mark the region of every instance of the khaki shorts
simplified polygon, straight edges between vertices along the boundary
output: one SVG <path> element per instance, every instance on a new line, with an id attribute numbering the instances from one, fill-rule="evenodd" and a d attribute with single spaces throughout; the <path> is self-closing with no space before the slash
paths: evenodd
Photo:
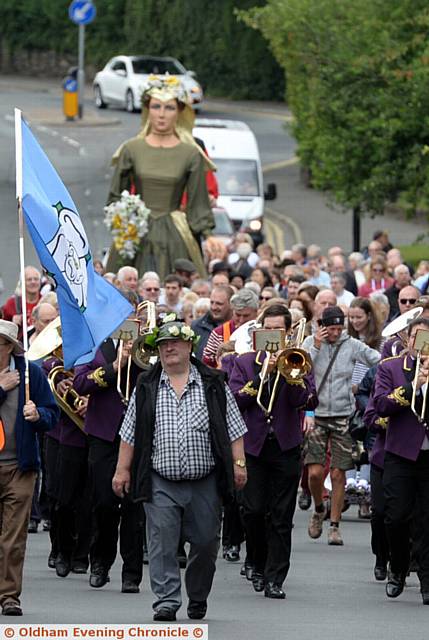
<path id="1" fill-rule="evenodd" d="M 319 418 L 315 417 L 315 428 L 307 433 L 306 452 L 304 464 L 319 464 L 325 467 L 328 448 L 330 449 L 331 458 L 330 463 L 330 468 L 336 468 L 346 471 L 354 468 L 352 456 L 352 439 L 349 433 L 348 428 L 349 418 L 340 417 Z"/>

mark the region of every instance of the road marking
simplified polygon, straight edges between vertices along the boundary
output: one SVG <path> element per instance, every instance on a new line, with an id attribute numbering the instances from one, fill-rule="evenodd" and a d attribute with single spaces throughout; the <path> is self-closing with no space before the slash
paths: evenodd
<path id="1" fill-rule="evenodd" d="M 272 163 L 265 165 L 262 167 L 262 171 L 264 174 L 269 172 L 272 171 L 280 169 L 297 164 L 299 162 L 299 158 L 296 156 L 294 156 L 290 158 L 285 160 Z"/>
<path id="2" fill-rule="evenodd" d="M 302 244 L 302 234 L 301 230 L 299 226 L 291 217 L 286 214 L 276 211 L 266 206 L 264 211 L 269 214 L 274 219 L 272 222 L 277 225 L 281 228 L 286 224 L 291 228 L 293 236 L 296 238 L 293 244 L 295 243 Z"/>
<path id="3" fill-rule="evenodd" d="M 86 156 L 87 154 L 84 146 L 78 141 L 65 135 L 61 135 L 59 132 L 44 125 L 34 125 L 32 128 L 44 134 L 49 135 L 52 137 L 59 138 L 66 144 L 71 147 L 77 149 L 80 156 Z M 9 114 L 5 114 L 5 120 L 9 122 L 14 122 L 14 117 Z"/>
<path id="4" fill-rule="evenodd" d="M 302 244 L 302 232 L 300 226 L 288 215 L 274 210 L 269 207 L 265 206 L 265 212 L 269 213 L 274 219 L 273 224 L 281 226 L 286 224 L 290 227 L 295 238 L 294 244 Z M 268 164 L 262 167 L 262 172 L 265 174 L 269 172 L 297 164 L 300 159 L 296 156 L 279 162 Z M 282 250 L 283 252 L 284 246 Z"/>

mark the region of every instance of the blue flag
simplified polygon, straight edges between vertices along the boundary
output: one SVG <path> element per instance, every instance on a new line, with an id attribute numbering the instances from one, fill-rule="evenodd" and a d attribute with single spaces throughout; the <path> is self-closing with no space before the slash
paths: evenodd
<path id="1" fill-rule="evenodd" d="M 22 203 L 24 215 L 28 229 L 41 263 L 48 274 L 55 280 L 61 318 L 64 364 L 66 369 L 92 360 L 98 347 L 133 311 L 132 307 L 119 291 L 95 272 L 87 237 L 75 205 L 63 183 L 25 121 L 21 119 L 22 135 L 22 178 L 23 184 Z"/>

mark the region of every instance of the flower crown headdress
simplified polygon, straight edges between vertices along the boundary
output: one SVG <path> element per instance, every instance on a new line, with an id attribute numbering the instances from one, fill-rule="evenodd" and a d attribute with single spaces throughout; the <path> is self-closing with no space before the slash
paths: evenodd
<path id="1" fill-rule="evenodd" d="M 156 98 L 164 102 L 173 99 L 175 99 L 186 105 L 190 102 L 188 94 L 179 78 L 177 76 L 166 73 L 165 75 L 150 75 L 146 83 L 143 87 L 142 96 L 142 102 L 146 103 L 151 97 Z"/>

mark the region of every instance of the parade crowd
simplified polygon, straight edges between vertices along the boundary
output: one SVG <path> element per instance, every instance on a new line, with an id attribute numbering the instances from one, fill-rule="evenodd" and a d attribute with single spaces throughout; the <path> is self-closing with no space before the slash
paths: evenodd
<path id="1" fill-rule="evenodd" d="M 429 506 L 425 489 L 429 481 L 429 447 L 425 418 L 420 423 L 410 409 L 415 360 L 412 341 L 417 328 L 429 328 L 429 262 L 421 262 L 414 272 L 381 231 L 363 251 L 346 255 L 341 247 L 332 247 L 324 254 L 318 246 L 295 245 L 278 257 L 267 243 L 254 247 L 250 235 L 238 232 L 228 245 L 208 239 L 203 248 L 209 276 L 201 277 L 190 259 L 176 258 L 173 272 L 161 279 L 155 271 L 139 274 L 135 267 L 123 266 L 115 273 L 105 271 L 100 260 L 94 268 L 123 293 L 136 309 L 143 300 L 153 303 L 157 322 L 157 356 L 142 370 L 129 360 L 132 344 L 128 341 L 119 352 L 117 339 L 108 338 L 101 346 L 94 360 L 54 379 L 59 397 L 73 388 L 80 399 L 75 421 L 55 403 L 46 377 L 63 363 L 58 349 L 30 365 L 31 401 L 23 398 L 22 305 L 19 286 L 3 305 L 0 326 L 0 373 L 2 548 L 1 604 L 5 615 L 21 615 L 20 595 L 27 532 L 49 531 L 51 544 L 46 563 L 60 577 L 90 571 L 89 586 L 99 589 L 106 584 L 119 547 L 122 562 L 122 593 L 138 593 L 147 558 L 154 596 L 154 620 L 172 621 L 181 605 L 180 566 L 185 567 L 189 618 L 204 618 L 221 537 L 223 560 L 240 563 L 241 574 L 269 598 L 283 599 L 290 558 L 293 519 L 298 493 L 300 509 L 310 509 L 308 537 L 318 539 L 327 519 L 327 543 L 342 546 L 341 514 L 351 503 L 358 504 L 360 517 L 371 519 L 375 579 L 387 581 L 387 595 L 394 598 L 402 591 L 408 570 L 418 571 L 424 603 L 429 603 Z M 292 332 L 302 318 L 306 320 L 303 347 L 311 359 L 311 369 L 295 380 L 276 376 L 276 353 L 235 350 L 234 331 L 254 319 L 265 329 Z M 25 269 L 30 350 L 44 329 L 59 316 L 56 295 L 48 281 L 35 266 Z M 385 340 L 380 333 L 388 323 L 419 306 L 424 311 L 399 334 Z M 428 366 L 424 359 L 418 387 L 425 389 Z M 126 383 L 134 390 L 128 404 L 124 402 Z M 264 378 L 261 373 L 265 356 L 270 359 Z M 263 403 L 256 403 L 260 384 Z"/>
<path id="2" fill-rule="evenodd" d="M 408 571 L 417 570 L 424 605 L 429 603 L 429 464 L 428 401 L 429 260 L 412 269 L 381 230 L 363 251 L 347 255 L 343 248 L 296 244 L 278 256 L 266 242 L 255 247 L 251 236 L 240 231 L 226 242 L 213 236 L 216 193 L 215 169 L 201 142 L 192 137 L 193 111 L 178 78 L 154 75 L 143 93 L 142 130 L 114 153 L 110 193 L 112 244 L 106 264 L 85 255 L 84 268 L 94 269 L 122 293 L 134 310 L 125 324 L 103 341 L 92 360 L 66 371 L 66 335 L 62 341 L 61 324 L 67 325 L 51 277 L 34 266 L 25 268 L 25 300 L 19 285 L 0 310 L 0 601 L 3 616 L 20 616 L 23 567 L 28 532 L 49 531 L 48 568 L 62 580 L 72 573 L 89 574 L 89 587 L 101 590 L 110 580 L 110 571 L 119 551 L 122 561 L 121 592 L 139 594 L 144 564 L 148 563 L 155 621 L 173 622 L 182 603 L 182 567 L 187 599 L 187 615 L 192 621 L 205 618 L 220 546 L 225 562 L 239 562 L 244 585 L 270 599 L 285 600 L 284 584 L 289 571 L 295 506 L 309 510 L 308 534 L 311 541 L 321 537 L 326 523 L 328 545 L 344 545 L 340 517 L 349 504 L 357 504 L 361 518 L 370 518 L 375 580 L 386 581 L 386 595 L 394 599 L 402 593 Z M 87 276 L 73 257 L 79 254 L 69 237 L 59 288 Z M 131 193 L 143 217 L 137 225 L 125 216 Z M 22 338 L 30 347 L 24 359 Z"/>

